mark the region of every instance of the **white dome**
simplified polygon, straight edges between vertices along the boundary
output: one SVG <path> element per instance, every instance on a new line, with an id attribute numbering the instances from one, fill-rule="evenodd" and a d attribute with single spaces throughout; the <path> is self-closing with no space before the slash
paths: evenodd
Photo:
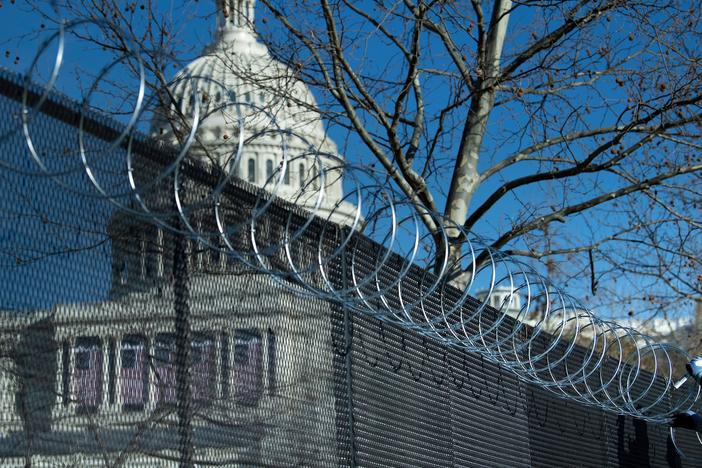
<path id="1" fill-rule="evenodd" d="M 237 117 L 239 112 L 254 116 L 255 125 L 247 124 L 247 129 L 275 128 L 274 120 L 281 127 L 301 135 L 313 146 L 325 152 L 336 153 L 336 145 L 326 137 L 324 127 L 316 108 L 316 102 L 306 86 L 294 77 L 292 72 L 284 65 L 272 58 L 264 45 L 258 42 L 251 31 L 238 29 L 220 29 L 219 39 L 211 46 L 207 48 L 204 54 L 186 66 L 175 78 L 170 90 L 181 112 L 188 117 L 192 116 L 195 93 L 199 92 L 202 102 L 202 137 L 208 141 L 226 142 L 218 131 L 234 125 L 231 119 Z M 252 105 L 247 109 L 244 105 L 237 108 L 230 105 L 235 102 Z"/>
<path id="2" fill-rule="evenodd" d="M 300 187 L 317 178 L 319 162 L 329 168 L 339 166 L 337 147 L 327 135 L 314 98 L 306 85 L 297 79 L 288 67 L 272 58 L 266 46 L 257 40 L 253 27 L 253 0 L 239 1 L 230 0 L 219 3 L 217 35 L 213 44 L 207 47 L 202 56 L 196 59 L 179 72 L 169 87 L 171 108 L 155 118 L 152 124 L 152 134 L 175 144 L 174 128 L 179 120 L 177 109 L 188 120 L 192 120 L 197 93 L 201 99 L 200 118 L 196 142 L 190 152 L 197 157 L 226 169 L 232 168 L 239 140 L 239 122 L 244 119 L 244 143 L 241 156 L 234 169 L 241 178 L 262 187 L 283 163 L 284 145 L 287 149 L 287 168 L 285 176 L 276 193 L 282 197 L 303 205 L 313 203 L 300 200 Z M 329 211 L 342 197 L 341 179 L 338 174 L 327 178 L 321 211 Z M 340 211 L 351 217 L 354 207 L 346 202 Z M 290 131 L 301 138 L 292 137 L 275 129 Z M 233 3 L 238 3 L 244 11 L 236 11 Z M 350 222 L 335 216 L 334 222 Z"/>

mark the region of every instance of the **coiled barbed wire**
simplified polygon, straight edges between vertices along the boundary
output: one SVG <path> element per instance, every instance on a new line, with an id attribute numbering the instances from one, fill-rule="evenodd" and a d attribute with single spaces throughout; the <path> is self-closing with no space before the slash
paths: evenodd
<path id="1" fill-rule="evenodd" d="M 285 127 L 271 111 L 246 102 L 225 101 L 203 111 L 204 97 L 196 91 L 189 115 L 174 116 L 180 139 L 173 158 L 155 177 L 141 177 L 133 144 L 138 120 L 157 99 L 146 97 L 146 76 L 140 50 L 130 43 L 122 54 L 99 71 L 80 105 L 77 146 L 59 161 L 46 159 L 33 136 L 32 124 L 54 91 L 63 64 L 67 33 L 92 22 L 63 22 L 56 33 L 42 43 L 25 76 L 21 125 L 1 137 L 22 132 L 34 170 L 1 161 L 3 169 L 27 175 L 49 177 L 68 190 L 111 202 L 121 210 L 146 218 L 175 233 L 193 238 L 208 247 L 234 257 L 299 294 L 340 303 L 347 308 L 412 330 L 447 345 L 478 353 L 529 381 L 565 399 L 658 423 L 668 423 L 673 414 L 693 408 L 700 395 L 700 386 L 684 376 L 684 364 L 691 360 L 686 351 L 674 345 L 659 342 L 634 329 L 596 316 L 585 306 L 526 263 L 491 247 L 489 243 L 388 185 L 387 174 L 370 167 L 351 164 L 312 145 L 304 134 Z M 117 65 L 128 61 L 137 72 L 139 86 L 128 122 L 106 147 L 89 149 L 84 122 L 92 96 L 103 78 Z M 233 140 L 219 149 L 229 152 L 228 165 L 206 195 L 194 198 L 187 193 L 184 166 L 198 151 L 197 133 L 204 121 L 231 111 Z M 246 147 L 259 139 L 277 140 L 282 162 L 269 178 L 242 220 L 240 207 L 225 194 Z M 34 73 L 41 55 L 55 42 L 57 50 L 50 76 L 38 99 L 29 100 Z M 116 148 L 126 148 L 122 184 L 107 183 L 102 163 Z M 315 173 L 294 191 L 284 183 L 296 161 L 314 161 Z M 303 210 L 291 210 L 284 225 L 272 225 L 266 218 L 278 195 Z M 154 195 L 167 182 L 175 204 L 154 203 Z M 84 172 L 90 184 L 79 188 L 66 182 L 68 176 Z M 330 202 L 329 191 L 343 179 L 349 189 Z M 215 221 L 212 230 L 193 220 L 205 213 Z M 498 290 L 502 294 L 499 304 L 488 303 Z"/>

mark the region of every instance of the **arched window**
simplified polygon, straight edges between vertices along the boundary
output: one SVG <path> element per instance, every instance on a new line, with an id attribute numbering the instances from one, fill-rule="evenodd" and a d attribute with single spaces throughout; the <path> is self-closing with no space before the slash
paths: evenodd
<path id="1" fill-rule="evenodd" d="M 299 164 L 299 184 L 301 188 L 304 187 L 305 179 L 305 168 L 304 164 Z"/>
<path id="2" fill-rule="evenodd" d="M 248 161 L 248 178 L 247 180 L 252 183 L 256 183 L 256 162 L 254 158 L 250 158 Z"/>
<path id="3" fill-rule="evenodd" d="M 271 159 L 267 159 L 266 164 L 266 179 L 269 181 L 273 174 L 273 162 Z"/>

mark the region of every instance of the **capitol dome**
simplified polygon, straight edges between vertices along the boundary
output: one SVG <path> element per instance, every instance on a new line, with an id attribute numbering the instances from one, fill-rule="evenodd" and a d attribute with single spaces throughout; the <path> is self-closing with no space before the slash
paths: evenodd
<path id="1" fill-rule="evenodd" d="M 334 208 L 343 197 L 340 171 L 333 171 L 328 174 L 324 186 L 320 188 L 319 165 L 336 168 L 341 162 L 336 145 L 327 135 L 313 95 L 288 67 L 272 57 L 265 45 L 258 41 L 254 28 L 254 0 L 219 0 L 215 41 L 197 58 L 176 75 L 169 88 L 171 106 L 155 118 L 152 124 L 152 133 L 164 141 L 177 144 L 176 134 L 183 134 L 177 123 L 194 119 L 195 104 L 200 98 L 200 122 L 195 143 L 190 151 L 191 156 L 226 170 L 233 170 L 237 176 L 253 184 L 275 190 L 276 194 L 296 204 L 310 207 L 317 203 L 319 191 L 323 191 L 322 205 L 318 214 L 324 218 L 333 210 L 331 220 L 346 225 L 353 220 L 354 206 L 344 201 Z M 243 122 L 245 144 L 238 154 L 239 126 Z M 284 159 L 286 170 L 282 171 Z"/>

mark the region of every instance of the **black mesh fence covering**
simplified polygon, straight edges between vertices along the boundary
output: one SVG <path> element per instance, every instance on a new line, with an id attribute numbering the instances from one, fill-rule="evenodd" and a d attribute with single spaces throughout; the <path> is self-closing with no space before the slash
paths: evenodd
<path id="1" fill-rule="evenodd" d="M 529 385 L 480 355 L 445 346 L 428 337 L 373 317 L 349 311 L 337 303 L 300 294 L 295 285 L 275 276 L 250 269 L 246 264 L 187 236 L 174 234 L 147 216 L 136 216 L 88 190 L 89 184 L 82 169 L 52 178 L 38 175 L 20 128 L 22 89 L 21 79 L 3 71 L 0 75 L 1 188 L 0 297 L 0 456 L 3 466 L 533 466 L 702 466 L 702 448 L 694 434 L 678 431 L 678 443 L 688 457 L 681 460 L 669 441 L 668 429 L 562 400 L 547 390 Z M 75 150 L 80 108 L 64 98 L 52 97 L 32 119 L 31 135 L 37 150 L 55 167 L 77 168 Z M 146 136 L 133 140 L 132 149 L 139 157 L 138 177 L 147 180 L 159 173 L 171 157 Z M 225 189 L 228 219 L 247 219 L 259 190 L 237 180 Z M 305 220 L 298 208 L 276 200 L 255 234 L 257 238 L 276 237 L 285 223 Z M 119 132 L 120 126 L 104 117 L 89 114 L 86 145 L 98 155 Z M 218 177 L 206 167 L 188 166 L 182 188 L 192 203 L 206 196 Z M 104 182 L 115 193 L 127 192 L 118 174 L 126 157 L 126 143 L 99 158 Z M 148 195 L 153 206 L 173 207 L 168 177 Z M 338 284 L 348 281 L 348 258 L 329 268 Z M 317 238 L 296 241 L 301 255 L 315 256 Z M 371 269 L 379 246 L 367 241 L 368 257 L 353 260 Z M 344 227 L 325 232 L 326 247 L 332 250 Z M 192 221 L 205 226 L 214 222 L 209 212 L 193 213 Z M 242 235 L 238 249 L 250 248 L 251 240 Z M 321 232 L 322 223 L 307 231 L 310 237 Z M 409 274 L 419 282 L 420 270 Z M 403 259 L 393 259 L 398 270 Z"/>

